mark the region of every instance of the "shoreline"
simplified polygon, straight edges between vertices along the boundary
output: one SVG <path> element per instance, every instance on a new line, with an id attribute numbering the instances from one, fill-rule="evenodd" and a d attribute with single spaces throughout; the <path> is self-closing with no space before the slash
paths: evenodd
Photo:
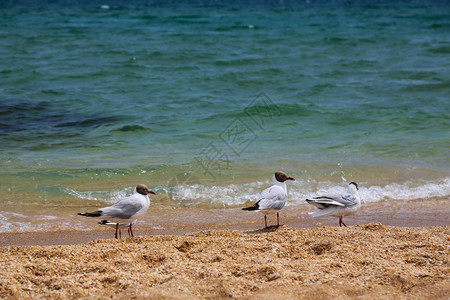
<path id="1" fill-rule="evenodd" d="M 151 236 L 181 235 L 206 230 L 226 230 L 255 231 L 263 229 L 263 214 L 255 212 L 246 212 L 238 208 L 212 209 L 180 208 L 171 208 L 151 207 L 144 218 L 137 223 L 134 228 L 135 237 Z M 383 201 L 375 203 L 363 204 L 362 209 L 351 216 L 345 217 L 344 221 L 350 226 L 377 223 L 388 226 L 409 227 L 450 226 L 450 209 L 448 205 L 448 199 L 427 199 L 411 201 Z M 114 230 L 95 224 L 100 220 L 86 219 L 91 224 L 93 229 L 88 231 L 59 231 L 12 233 L 0 233 L 0 247 L 14 246 L 51 245 L 62 245 L 79 244 L 101 239 L 110 239 L 114 237 Z M 333 217 L 313 218 L 309 216 L 307 212 L 315 210 L 307 204 L 300 206 L 289 206 L 280 211 L 281 223 L 294 228 L 313 228 L 323 226 L 338 227 L 338 219 Z M 275 217 L 268 215 L 268 225 L 274 224 Z M 123 229 L 122 238 L 128 237 L 127 231 Z M 79 220 L 83 217 L 73 216 Z"/>

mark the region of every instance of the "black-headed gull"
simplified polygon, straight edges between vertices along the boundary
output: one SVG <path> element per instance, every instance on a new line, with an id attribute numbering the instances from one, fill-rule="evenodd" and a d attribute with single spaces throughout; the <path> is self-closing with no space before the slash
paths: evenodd
<path id="1" fill-rule="evenodd" d="M 130 196 L 119 200 L 112 205 L 112 206 L 101 208 L 93 212 L 79 213 L 77 214 L 82 216 L 91 217 L 101 217 L 105 218 L 105 220 L 116 223 L 116 230 L 115 237 L 116 239 L 120 223 L 130 223 L 129 228 L 132 236 L 134 236 L 132 230 L 132 222 L 141 217 L 145 214 L 148 209 L 150 205 L 150 200 L 147 194 L 156 194 L 150 190 L 144 184 L 138 184 L 134 190 L 134 193 Z"/>
<path id="2" fill-rule="evenodd" d="M 253 211 L 260 211 L 264 213 L 265 228 L 268 228 L 267 223 L 267 215 L 276 211 L 277 217 L 277 226 L 280 226 L 279 219 L 279 212 L 285 205 L 287 197 L 287 190 L 285 182 L 287 180 L 295 180 L 294 178 L 287 176 L 284 172 L 278 171 L 273 176 L 273 185 L 265 190 L 259 195 L 258 200 L 254 205 L 250 207 L 242 208 L 242 210 Z"/>
<path id="3" fill-rule="evenodd" d="M 134 226 L 137 221 L 137 220 L 132 221 L 134 222 L 128 223 L 130 222 L 121 223 L 111 222 L 107 220 L 103 220 L 97 223 L 103 225 L 105 225 L 114 228 L 118 227 L 119 237 L 120 239 L 121 237 L 121 229 L 127 228 L 128 234 L 130 238 L 132 236 L 130 230 L 131 226 Z"/>
<path id="4" fill-rule="evenodd" d="M 339 217 L 339 224 L 340 228 L 342 225 L 347 226 L 342 220 L 343 217 L 355 213 L 361 206 L 361 199 L 358 190 L 359 190 L 358 186 L 355 182 L 351 182 L 348 187 L 347 193 L 343 194 L 328 194 L 312 198 L 314 199 L 305 199 L 310 204 L 315 206 L 320 210 L 308 213 L 313 217 L 319 217 L 323 216 L 328 215 Z"/>

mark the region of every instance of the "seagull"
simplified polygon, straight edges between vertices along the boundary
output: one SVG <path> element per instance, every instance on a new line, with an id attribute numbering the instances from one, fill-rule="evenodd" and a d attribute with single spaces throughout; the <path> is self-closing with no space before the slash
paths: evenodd
<path id="1" fill-rule="evenodd" d="M 132 225 L 135 220 L 143 216 L 150 206 L 150 200 L 147 194 L 156 194 L 152 191 L 142 184 L 138 184 L 134 190 L 134 193 L 130 196 L 119 200 L 111 206 L 107 207 L 101 208 L 93 212 L 79 213 L 77 214 L 88 217 L 105 217 L 105 222 L 112 222 L 116 223 L 116 230 L 115 237 L 116 239 L 120 223 L 129 223 L 129 229 L 132 237 L 133 236 Z"/>
<path id="2" fill-rule="evenodd" d="M 268 228 L 267 223 L 267 214 L 277 211 L 277 227 L 280 226 L 279 219 L 279 214 L 278 210 L 281 210 L 285 205 L 287 197 L 287 190 L 285 182 L 287 180 L 295 180 L 294 178 L 287 176 L 284 172 L 278 171 L 273 176 L 273 185 L 265 190 L 259 195 L 258 200 L 254 205 L 250 207 L 242 208 L 242 210 L 255 211 L 259 211 L 264 213 L 265 228 Z"/>
<path id="3" fill-rule="evenodd" d="M 121 237 L 121 229 L 126 228 L 127 228 L 127 230 L 130 238 L 132 236 L 130 232 L 130 224 L 129 222 L 124 222 L 126 223 L 120 223 L 118 224 L 119 234 L 120 239 Z M 107 220 L 103 220 L 99 222 L 98 223 L 98 224 L 103 225 L 110 226 L 108 227 L 116 228 L 117 224 L 116 222 L 111 222 Z M 137 221 L 137 219 L 132 222 L 131 223 L 132 226 L 134 226 Z"/>
<path id="4" fill-rule="evenodd" d="M 359 189 L 357 183 L 351 182 L 348 187 L 347 193 L 343 194 L 332 194 L 324 195 L 310 199 L 305 200 L 310 204 L 316 206 L 319 210 L 313 211 L 308 213 L 313 217 L 319 217 L 323 216 L 328 215 L 339 217 L 339 224 L 340 228 L 342 225 L 347 226 L 342 220 L 343 217 L 354 213 L 361 208 L 361 199 L 358 191 Z"/>

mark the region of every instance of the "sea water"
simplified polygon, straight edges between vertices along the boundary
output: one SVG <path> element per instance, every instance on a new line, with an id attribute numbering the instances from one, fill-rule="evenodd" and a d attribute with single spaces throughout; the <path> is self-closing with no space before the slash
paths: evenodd
<path id="1" fill-rule="evenodd" d="M 0 232 L 51 230 L 61 210 L 77 212 L 80 207 L 105 205 L 129 194 L 137 183 L 144 183 L 157 192 L 151 204 L 163 207 L 237 207 L 255 199 L 261 190 L 270 185 L 273 172 L 281 169 L 298 180 L 289 184 L 289 205 L 304 205 L 304 199 L 320 191 L 343 190 L 349 181 L 358 181 L 364 199 L 368 202 L 450 197 L 450 30 L 448 1 L 76 1 L 56 1 L 1 1 L 0 10 Z M 60 229 L 88 229 L 82 223 L 72 224 L 58 224 Z"/>

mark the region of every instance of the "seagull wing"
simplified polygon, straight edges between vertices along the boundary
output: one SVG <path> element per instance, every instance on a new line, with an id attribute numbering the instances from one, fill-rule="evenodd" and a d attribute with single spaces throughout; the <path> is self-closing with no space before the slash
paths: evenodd
<path id="1" fill-rule="evenodd" d="M 129 219 L 139 212 L 140 210 L 144 208 L 144 202 L 140 199 L 138 195 L 135 194 L 128 197 L 121 199 L 111 206 L 100 209 L 103 213 L 102 216 L 123 219 Z"/>
<path id="2" fill-rule="evenodd" d="M 343 195 L 327 195 L 311 198 L 313 199 L 305 199 L 308 203 L 317 207 L 320 209 L 322 209 L 326 208 L 330 206 L 335 206 L 348 207 L 357 204 L 356 197 L 353 195 L 349 194 L 345 194 Z"/>
<path id="3" fill-rule="evenodd" d="M 286 193 L 283 188 L 275 185 L 271 187 L 264 190 L 260 195 L 257 203 L 259 206 L 259 210 L 266 209 L 280 209 L 284 207 L 286 200 L 287 196 Z"/>

